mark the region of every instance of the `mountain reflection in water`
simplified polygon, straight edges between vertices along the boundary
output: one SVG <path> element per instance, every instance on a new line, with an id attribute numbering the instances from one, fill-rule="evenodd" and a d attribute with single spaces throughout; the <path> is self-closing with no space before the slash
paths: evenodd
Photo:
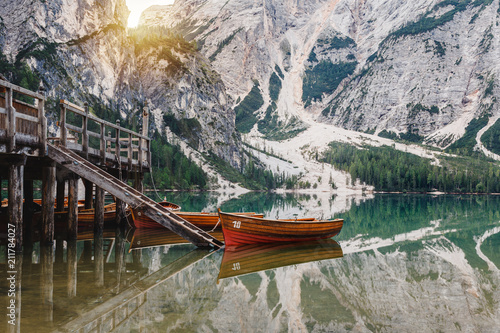
<path id="1" fill-rule="evenodd" d="M 149 236 L 146 231 L 108 230 L 102 234 L 80 233 L 78 242 L 57 239 L 53 248 L 41 247 L 36 241 L 25 246 L 23 255 L 16 257 L 16 315 L 18 327 L 10 327 L 4 314 L 0 322 L 1 331 L 40 332 L 65 331 L 163 332 L 168 331 L 204 332 L 309 332 L 368 331 L 408 332 L 437 331 L 452 332 L 463 331 L 496 332 L 500 324 L 500 198 L 493 196 L 464 196 L 376 195 L 369 199 L 319 195 L 277 197 L 275 207 L 268 194 L 241 197 L 241 209 L 261 212 L 270 217 L 293 215 L 345 218 L 344 227 L 325 250 L 308 244 L 295 244 L 286 250 L 272 245 L 235 252 L 199 250 L 168 232 Z M 0 306 L 5 310 L 9 303 L 7 273 L 7 247 L 4 238 L 0 244 L 1 287 Z M 231 208 L 238 209 L 236 200 L 231 200 Z"/>

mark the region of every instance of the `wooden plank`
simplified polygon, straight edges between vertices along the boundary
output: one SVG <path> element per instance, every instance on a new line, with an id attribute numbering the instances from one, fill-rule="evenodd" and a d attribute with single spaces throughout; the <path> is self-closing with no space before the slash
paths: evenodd
<path id="1" fill-rule="evenodd" d="M 32 122 L 37 123 L 39 122 L 39 118 L 28 115 L 22 113 L 16 112 L 15 115 L 16 118 L 26 120 Z"/>
<path id="2" fill-rule="evenodd" d="M 7 81 L 1 80 L 0 81 L 0 86 L 3 86 L 12 90 L 23 94 L 28 96 L 40 99 L 45 99 L 45 96 L 41 94 L 37 93 L 13 84 Z"/>
<path id="3" fill-rule="evenodd" d="M 74 132 L 79 133 L 84 133 L 84 129 L 80 128 L 80 127 L 69 124 L 65 124 L 66 128 Z"/>

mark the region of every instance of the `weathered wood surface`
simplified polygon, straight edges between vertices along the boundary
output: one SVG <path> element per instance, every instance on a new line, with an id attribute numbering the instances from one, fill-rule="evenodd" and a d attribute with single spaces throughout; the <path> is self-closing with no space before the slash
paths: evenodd
<path id="1" fill-rule="evenodd" d="M 212 246 L 218 248 L 224 244 L 206 232 L 183 219 L 125 183 L 120 181 L 108 173 L 95 166 L 73 152 L 64 147 L 58 147 L 48 144 L 48 153 L 51 158 L 58 163 L 65 165 L 65 167 L 82 177 L 96 184 L 132 207 L 137 207 L 142 206 L 147 216 L 183 237 L 192 243 L 198 246 Z"/>
<path id="2" fill-rule="evenodd" d="M 69 240 L 77 240 L 78 218 L 78 177 L 74 174 L 68 181 L 68 234 L 67 236 Z"/>
<path id="3" fill-rule="evenodd" d="M 24 154 L 24 159 L 17 164 L 12 164 L 9 166 L 8 197 L 8 203 L 9 201 L 8 210 L 9 220 L 10 224 L 14 225 L 15 231 L 15 251 L 19 253 L 22 251 L 23 231 L 23 185 L 24 165 L 27 157 Z"/>
<path id="4" fill-rule="evenodd" d="M 114 124 L 98 118 L 91 114 L 87 105 L 83 108 L 65 100 L 60 100 L 60 123 L 61 132 L 60 143 L 74 151 L 78 152 L 86 159 L 93 158 L 93 162 L 102 165 L 112 166 L 116 168 L 126 168 L 130 171 L 142 172 L 150 169 L 150 140 L 144 131 L 141 134 L 127 129 L 120 126 L 118 121 Z M 69 124 L 67 116 L 69 112 L 81 118 L 82 125 Z M 99 145 L 91 148 L 90 139 L 91 137 L 99 139 Z M 98 126 L 99 132 L 94 132 L 89 129 L 89 121 Z M 73 141 L 69 141 L 68 131 L 73 133 Z M 145 112 L 145 117 L 148 118 L 148 112 Z M 148 123 L 147 118 L 142 121 Z M 126 134 L 126 138 L 121 136 Z M 121 155 L 126 152 L 126 156 Z M 133 157 L 137 154 L 137 158 Z"/>
<path id="5" fill-rule="evenodd" d="M 38 151 L 38 155 L 44 155 L 47 129 L 47 122 L 44 111 L 45 97 L 43 93 L 36 93 L 15 85 L 0 79 L 0 89 L 6 94 L 0 97 L 0 144 L 6 144 L 6 151 L 11 152 L 24 147 L 32 148 L 33 152 Z M 33 104 L 14 99 L 14 93 L 19 94 L 33 100 Z"/>
<path id="6" fill-rule="evenodd" d="M 42 191 L 42 236 L 41 240 L 44 245 L 48 245 L 53 243 L 54 237 L 54 214 L 56 178 L 56 166 L 49 166 L 43 168 Z"/>

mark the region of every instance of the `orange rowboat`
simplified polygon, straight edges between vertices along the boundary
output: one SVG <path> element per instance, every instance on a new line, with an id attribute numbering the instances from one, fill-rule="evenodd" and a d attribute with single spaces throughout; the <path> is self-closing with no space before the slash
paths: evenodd
<path id="1" fill-rule="evenodd" d="M 95 211 L 94 207 L 90 209 L 80 209 L 78 212 L 78 222 L 94 222 Z M 116 215 L 116 203 L 110 203 L 112 204 L 105 205 L 104 208 L 104 222 L 111 222 L 115 221 Z"/>
<path id="2" fill-rule="evenodd" d="M 219 213 L 201 212 L 180 212 L 180 206 L 164 201 L 159 203 L 163 206 L 173 210 L 175 214 L 196 226 L 202 228 L 212 228 L 216 226 L 219 220 Z M 139 229 L 145 228 L 160 229 L 165 229 L 165 227 L 149 218 L 139 209 L 131 209 L 131 215 L 134 226 Z M 253 212 L 246 213 L 235 213 L 235 214 L 248 216 L 263 217 L 263 214 L 257 214 Z"/>
<path id="3" fill-rule="evenodd" d="M 343 219 L 327 220 L 318 220 L 310 218 L 306 219 L 296 219 L 280 220 L 259 218 L 244 216 L 221 212 L 219 208 L 219 213 L 226 246 L 237 246 L 245 244 L 282 242 L 290 242 L 307 241 L 330 238 L 338 234 L 341 230 L 343 223 Z"/>
<path id="4" fill-rule="evenodd" d="M 332 239 L 326 239 L 307 242 L 286 242 L 272 243 L 250 244 L 229 248 L 225 248 L 218 278 L 219 279 L 231 277 L 287 266 L 322 260 L 338 258 L 343 257 L 343 252 L 339 244 Z"/>

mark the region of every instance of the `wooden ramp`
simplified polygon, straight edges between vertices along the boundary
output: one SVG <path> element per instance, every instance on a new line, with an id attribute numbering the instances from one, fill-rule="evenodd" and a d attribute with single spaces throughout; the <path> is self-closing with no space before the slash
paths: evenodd
<path id="1" fill-rule="evenodd" d="M 222 247 L 224 243 L 170 211 L 160 205 L 140 192 L 109 174 L 65 147 L 48 144 L 48 156 L 55 161 L 81 177 L 94 183 L 111 194 L 134 208 L 142 207 L 147 216 L 199 247 L 211 247 L 218 248 Z"/>

